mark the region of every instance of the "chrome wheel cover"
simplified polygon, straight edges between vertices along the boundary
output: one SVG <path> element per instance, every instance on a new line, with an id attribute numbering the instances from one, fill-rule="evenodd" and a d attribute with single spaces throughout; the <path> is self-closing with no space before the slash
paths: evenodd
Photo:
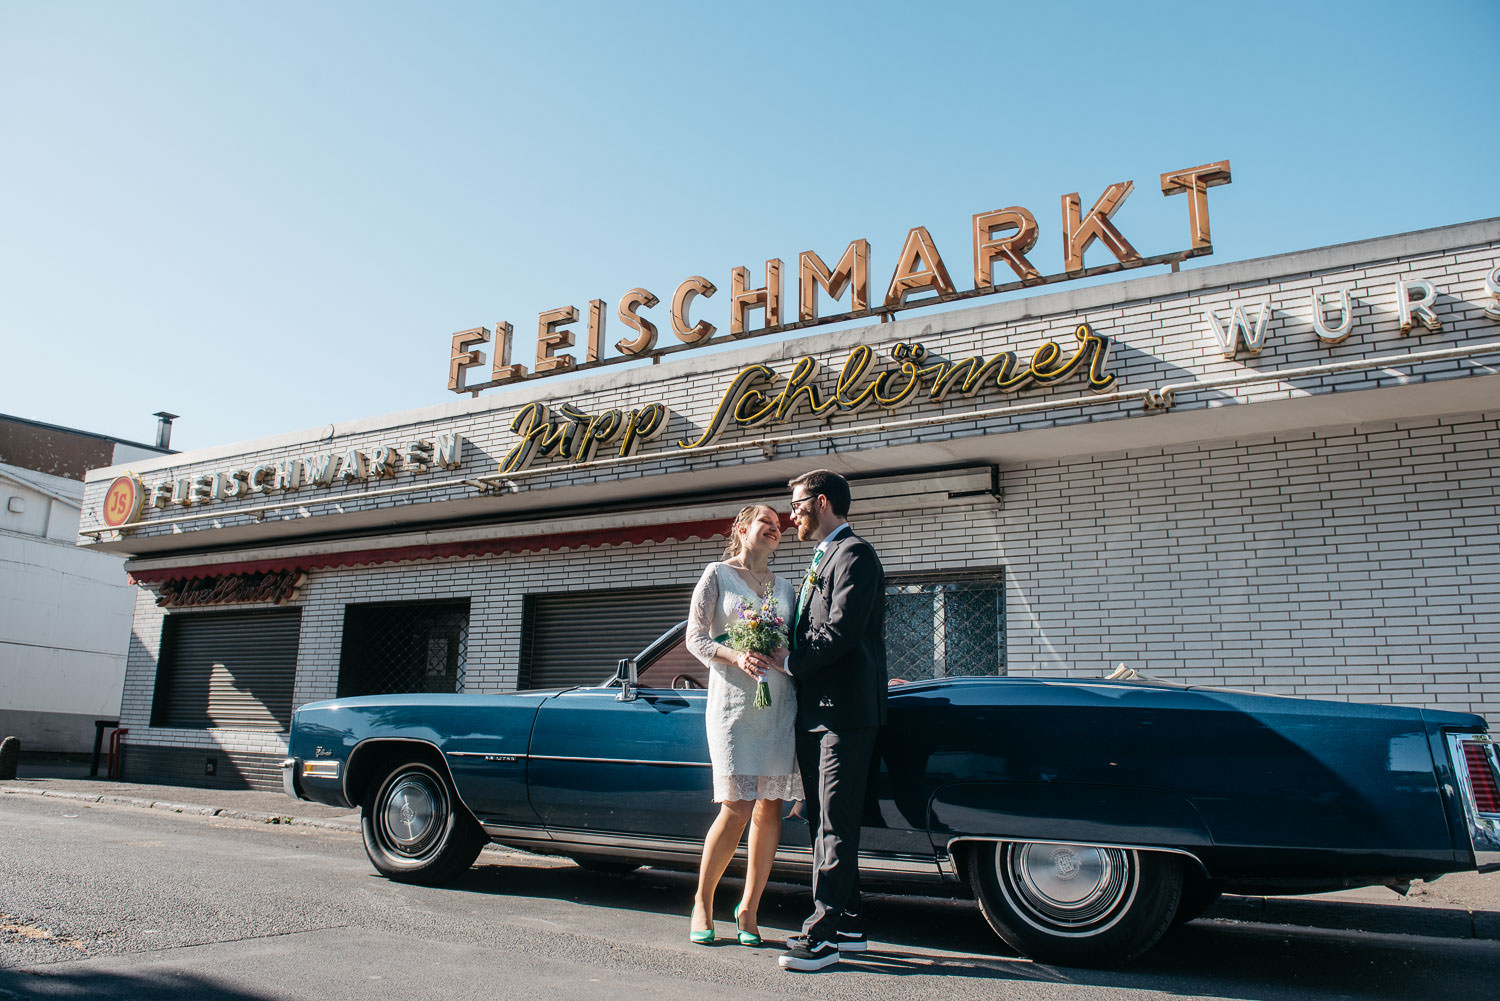
<path id="1" fill-rule="evenodd" d="M 448 807 L 446 793 L 439 780 L 424 772 L 414 771 L 399 775 L 386 790 L 379 807 L 377 820 L 380 837 L 390 851 L 409 858 L 420 858 L 432 849 L 441 838 L 445 826 Z"/>
<path id="2" fill-rule="evenodd" d="M 1015 914 L 1032 927 L 1052 935 L 1084 937 L 1100 934 L 1116 924 L 1128 911 L 1139 889 L 1140 869 L 1136 851 L 1087 845 L 1015 842 L 996 845 L 994 861 L 1000 889 Z"/>

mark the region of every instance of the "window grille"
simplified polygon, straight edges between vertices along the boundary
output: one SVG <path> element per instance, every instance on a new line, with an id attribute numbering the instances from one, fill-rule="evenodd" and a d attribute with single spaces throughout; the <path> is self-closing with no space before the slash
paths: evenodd
<path id="1" fill-rule="evenodd" d="M 346 605 L 339 679 L 338 696 L 463 691 L 468 636 L 469 600 L 458 601 L 363 604 Z"/>
<path id="2" fill-rule="evenodd" d="M 913 681 L 937 677 L 992 675 L 1005 675 L 1003 596 L 1003 578 L 998 572 L 972 576 L 892 577 L 886 580 L 885 630 L 888 674 L 891 678 Z"/>

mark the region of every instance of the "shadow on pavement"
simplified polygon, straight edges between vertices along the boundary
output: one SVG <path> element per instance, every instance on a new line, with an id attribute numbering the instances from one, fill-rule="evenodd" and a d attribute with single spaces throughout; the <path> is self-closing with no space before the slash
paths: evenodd
<path id="1" fill-rule="evenodd" d="M 681 916 L 685 931 L 696 883 L 696 874 L 645 867 L 631 874 L 600 874 L 563 862 L 540 867 L 482 863 L 448 883 L 449 891 L 568 900 L 598 906 Z M 990 932 L 972 901 L 865 893 L 867 928 L 870 937 L 884 941 L 894 936 L 911 947 L 986 952 L 1004 947 Z M 763 897 L 758 920 L 768 941 L 779 947 L 786 932 L 798 930 L 811 908 L 810 890 L 802 884 L 771 882 Z M 732 868 L 720 885 L 716 901 L 716 918 L 726 931 L 743 884 Z"/>
<path id="2" fill-rule="evenodd" d="M 1177 929 L 1134 964 L 1116 971 L 1068 970 L 1070 982 L 1227 998 L 1278 1001 L 1324 996 L 1385 1001 L 1408 1001 L 1413 998 L 1481 996 L 1492 990 L 1493 972 L 1500 963 L 1500 947 L 1493 942 L 1436 940 L 1418 937 L 1303 928 L 1281 928 L 1199 920 Z"/>
<path id="3" fill-rule="evenodd" d="M 43 971 L 23 972 L 0 968 L 0 1001 L 15 999 L 37 999 L 41 1001 L 203 1001 L 210 998 L 220 1001 L 269 1001 L 286 995 L 254 992 L 231 986 L 214 978 L 191 973 L 169 971 L 130 973 L 82 969 L 76 964 L 67 964 Z"/>
<path id="4" fill-rule="evenodd" d="M 971 901 L 866 894 L 867 928 L 873 949 L 839 963 L 841 971 L 886 975 L 944 975 L 1172 992 L 1192 996 L 1289 1001 L 1315 994 L 1396 1001 L 1431 995 L 1433 984 L 1462 991 L 1455 996 L 1485 996 L 1500 956 L 1500 943 L 1471 939 L 1435 939 L 1370 931 L 1248 924 L 1219 918 L 1201 919 L 1173 930 L 1151 952 L 1121 969 L 1105 970 L 1048 966 L 1016 957 L 990 930 Z M 543 868 L 481 864 L 450 885 L 454 892 L 560 899 L 681 917 L 684 928 L 694 886 L 693 875 L 646 868 L 630 875 L 604 875 L 565 865 Z M 773 882 L 764 897 L 759 920 L 769 948 L 780 949 L 784 934 L 799 927 L 810 905 L 808 888 Z M 742 883 L 731 875 L 722 883 L 715 909 L 721 931 L 726 931 Z"/>

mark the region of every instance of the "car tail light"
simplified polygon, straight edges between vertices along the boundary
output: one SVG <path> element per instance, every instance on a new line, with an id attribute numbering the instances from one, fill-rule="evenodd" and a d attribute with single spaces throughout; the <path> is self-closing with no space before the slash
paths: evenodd
<path id="1" fill-rule="evenodd" d="M 1497 781 L 1494 753 L 1494 744 L 1469 741 L 1462 741 L 1461 746 L 1468 774 L 1470 788 L 1477 811 L 1486 814 L 1500 814 L 1500 785 Z"/>

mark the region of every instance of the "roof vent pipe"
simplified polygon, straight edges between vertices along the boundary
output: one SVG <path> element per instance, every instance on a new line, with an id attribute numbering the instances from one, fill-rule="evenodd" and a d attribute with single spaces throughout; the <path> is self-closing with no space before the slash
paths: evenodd
<path id="1" fill-rule="evenodd" d="M 156 441 L 156 448 L 169 451 L 172 423 L 179 415 L 161 411 L 152 415 L 158 418 Z"/>

